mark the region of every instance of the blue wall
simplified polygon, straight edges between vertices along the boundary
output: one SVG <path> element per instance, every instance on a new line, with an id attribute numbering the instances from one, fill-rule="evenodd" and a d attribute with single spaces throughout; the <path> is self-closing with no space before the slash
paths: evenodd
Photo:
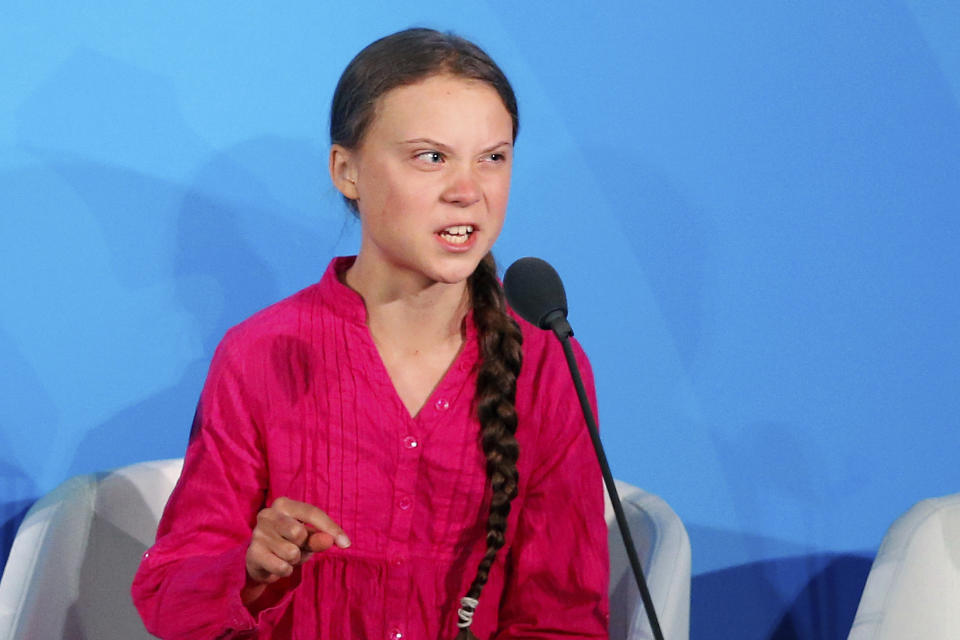
<path id="1" fill-rule="evenodd" d="M 6 2 L 0 12 L 0 556 L 4 558 L 24 509 L 69 475 L 183 453 L 195 401 L 214 345 L 229 325 L 318 278 L 331 255 L 353 252 L 358 233 L 326 178 L 325 127 L 333 85 L 350 57 L 373 38 L 413 24 L 453 29 L 482 43 L 507 71 L 519 93 L 522 121 L 508 224 L 497 248 L 501 263 L 534 254 L 554 262 L 567 284 L 573 325 L 595 364 L 605 442 L 616 475 L 664 496 L 687 523 L 694 549 L 693 638 L 845 638 L 874 551 L 891 520 L 922 497 L 960 491 L 956 453 L 960 440 L 960 6 L 947 0 L 789 3 L 576 3 L 436 2 L 391 11 L 360 0 L 349 3 L 137 3 L 132 6 Z"/>

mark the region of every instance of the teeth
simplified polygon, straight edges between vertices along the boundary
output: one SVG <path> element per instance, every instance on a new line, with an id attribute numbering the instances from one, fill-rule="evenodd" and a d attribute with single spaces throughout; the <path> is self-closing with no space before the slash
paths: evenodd
<path id="1" fill-rule="evenodd" d="M 462 244 L 467 241 L 474 230 L 473 225 L 456 225 L 443 229 L 440 233 L 446 241 L 456 244 Z"/>

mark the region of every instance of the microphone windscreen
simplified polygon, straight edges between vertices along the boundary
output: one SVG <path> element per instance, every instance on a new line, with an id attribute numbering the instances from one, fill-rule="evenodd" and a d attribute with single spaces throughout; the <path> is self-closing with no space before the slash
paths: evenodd
<path id="1" fill-rule="evenodd" d="M 529 322 L 543 329 L 551 328 L 546 318 L 556 311 L 560 311 L 565 319 L 567 312 L 567 304 L 563 284 L 556 270 L 544 260 L 533 257 L 526 257 L 518 260 L 511 265 L 504 274 L 504 288 L 506 297 L 511 307 L 522 317 Z"/>

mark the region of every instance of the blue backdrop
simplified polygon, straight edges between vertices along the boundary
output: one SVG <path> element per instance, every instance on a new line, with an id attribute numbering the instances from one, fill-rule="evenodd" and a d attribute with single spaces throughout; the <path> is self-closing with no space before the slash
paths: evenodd
<path id="1" fill-rule="evenodd" d="M 521 120 L 510 213 L 497 253 L 503 265 L 525 254 L 553 261 L 566 281 L 573 325 L 595 365 L 604 438 L 615 475 L 663 496 L 683 518 L 691 535 L 694 557 L 693 638 L 845 638 L 874 551 L 890 521 L 920 498 L 960 491 L 960 301 L 960 4 L 944 0 L 834 2 L 618 3 L 426 3 L 394 10 L 361 0 L 352 2 L 216 3 L 3 3 L 0 13 L 0 544 L 4 559 L 20 519 L 31 502 L 72 474 L 182 454 L 209 357 L 225 329 L 258 309 L 318 279 L 331 255 L 354 252 L 358 231 L 326 178 L 328 104 L 338 75 L 353 54 L 374 38 L 410 25 L 450 28 L 481 43 L 505 69 L 519 92 Z"/>

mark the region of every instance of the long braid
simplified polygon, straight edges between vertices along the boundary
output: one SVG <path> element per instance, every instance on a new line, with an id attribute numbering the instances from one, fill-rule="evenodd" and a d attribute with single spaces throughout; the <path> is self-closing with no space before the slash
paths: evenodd
<path id="1" fill-rule="evenodd" d="M 522 335 L 518 325 L 506 312 L 505 298 L 497 277 L 497 268 L 492 254 L 488 252 L 468 281 L 480 348 L 480 364 L 477 377 L 475 400 L 480 427 L 480 445 L 486 460 L 486 473 L 492 489 L 492 497 L 486 533 L 487 550 L 478 566 L 476 575 L 461 605 L 460 630 L 455 640 L 477 640 L 469 628 L 469 624 L 497 553 L 504 544 L 508 517 L 512 500 L 517 494 L 519 480 L 517 466 L 519 447 L 516 439 L 517 417 L 515 406 L 517 380 L 522 362 Z"/>

